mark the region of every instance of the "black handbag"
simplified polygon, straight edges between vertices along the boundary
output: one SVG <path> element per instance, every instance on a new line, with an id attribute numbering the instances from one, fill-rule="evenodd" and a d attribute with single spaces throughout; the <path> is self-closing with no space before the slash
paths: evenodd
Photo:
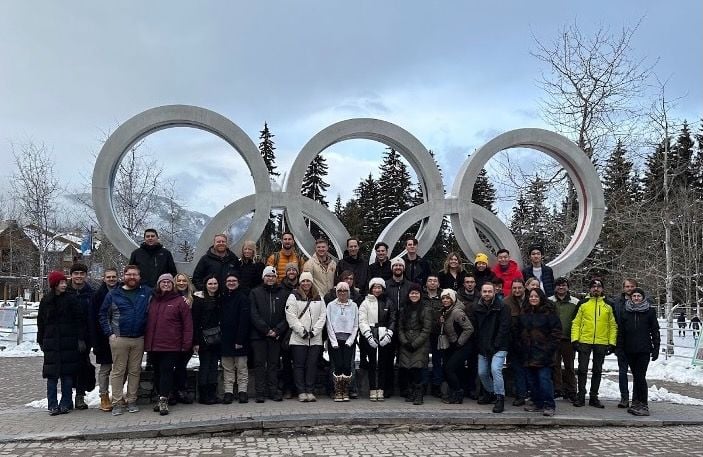
<path id="1" fill-rule="evenodd" d="M 207 346 L 213 346 L 221 344 L 221 330 L 219 325 L 215 327 L 208 328 L 202 330 L 203 340 Z"/>

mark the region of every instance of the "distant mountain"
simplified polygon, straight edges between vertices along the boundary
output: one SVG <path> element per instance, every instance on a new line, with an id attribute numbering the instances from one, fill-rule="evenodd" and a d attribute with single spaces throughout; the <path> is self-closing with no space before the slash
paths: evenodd
<path id="1" fill-rule="evenodd" d="M 193 248 L 204 229 L 211 220 L 212 216 L 196 211 L 190 210 L 176 203 L 172 206 L 168 198 L 157 196 L 155 200 L 155 206 L 150 219 L 148 225 L 157 229 L 163 243 L 172 250 L 177 260 L 182 260 L 182 254 L 178 253 L 176 247 L 186 240 Z M 65 194 L 58 202 L 58 214 L 66 214 L 73 225 L 79 225 L 88 226 L 95 223 L 96 219 L 92 206 L 91 195 L 87 193 Z M 251 215 L 247 215 L 234 223 L 230 229 L 230 237 L 235 240 L 247 229 L 252 219 Z M 176 216 L 173 237 L 171 233 L 170 215 L 172 211 Z M 173 238 L 173 243 L 168 242 Z"/>

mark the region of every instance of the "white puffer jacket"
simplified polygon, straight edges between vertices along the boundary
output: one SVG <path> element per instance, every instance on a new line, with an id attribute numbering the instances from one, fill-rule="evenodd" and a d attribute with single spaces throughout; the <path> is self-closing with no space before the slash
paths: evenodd
<path id="1" fill-rule="evenodd" d="M 292 331 L 289 345 L 318 345 L 323 345 L 322 332 L 326 322 L 326 309 L 322 299 L 312 300 L 308 308 L 300 318 L 298 317 L 309 302 L 301 297 L 299 298 L 295 292 L 290 294 L 287 300 L 285 309 L 287 322 Z M 307 339 L 302 337 L 304 330 L 314 333 L 314 337 Z"/>

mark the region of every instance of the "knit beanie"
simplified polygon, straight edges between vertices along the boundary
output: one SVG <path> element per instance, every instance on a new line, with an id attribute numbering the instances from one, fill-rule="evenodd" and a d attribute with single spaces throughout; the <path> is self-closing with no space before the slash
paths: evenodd
<path id="1" fill-rule="evenodd" d="M 50 287 L 52 288 L 56 288 L 61 281 L 63 281 L 67 280 L 67 279 L 64 273 L 60 271 L 51 271 L 48 275 L 48 282 Z"/>
<path id="2" fill-rule="evenodd" d="M 445 296 L 449 296 L 452 300 L 453 303 L 456 303 L 456 292 L 452 289 L 444 289 L 441 291 L 440 298 L 441 298 Z"/>
<path id="3" fill-rule="evenodd" d="M 391 260 L 391 268 L 395 266 L 396 264 L 400 264 L 401 266 L 405 267 L 405 262 L 402 258 L 398 257 L 397 257 Z"/>
<path id="4" fill-rule="evenodd" d="M 488 264 L 488 257 L 486 254 L 482 253 L 477 253 L 475 257 L 475 264 L 481 262 L 487 264 Z"/>
<path id="5" fill-rule="evenodd" d="M 381 285 L 385 290 L 386 285 L 384 280 L 382 278 L 376 277 L 374 278 L 372 278 L 369 282 L 369 292 L 373 287 L 375 285 Z"/>
<path id="6" fill-rule="evenodd" d="M 277 276 L 276 270 L 273 266 L 267 266 L 263 269 L 262 276 L 262 280 L 265 276 L 269 275 Z"/>
<path id="7" fill-rule="evenodd" d="M 159 285 L 161 281 L 167 280 L 171 282 L 174 287 L 175 287 L 175 281 L 173 277 L 170 273 L 165 273 L 161 275 L 160 275 L 156 283 L 158 287 L 158 283 Z"/>
<path id="8" fill-rule="evenodd" d="M 292 269 L 297 271 L 295 272 L 298 272 L 299 271 L 297 263 L 291 262 L 292 263 L 288 263 L 285 268 L 285 273 Z"/>
<path id="9" fill-rule="evenodd" d="M 302 273 L 301 273 L 299 278 L 299 282 L 301 282 L 305 280 L 309 280 L 309 281 L 313 282 L 313 276 L 311 272 L 304 272 Z"/>

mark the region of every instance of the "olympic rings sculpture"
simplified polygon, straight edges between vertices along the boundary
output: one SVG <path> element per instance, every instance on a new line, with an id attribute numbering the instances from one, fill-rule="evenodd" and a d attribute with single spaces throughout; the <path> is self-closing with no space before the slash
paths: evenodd
<path id="1" fill-rule="evenodd" d="M 414 169 L 423 191 L 424 202 L 400 214 L 380 234 L 378 240 L 393 246 L 414 223 L 422 222 L 417 234 L 420 255 L 424 255 L 437 237 L 444 217 L 450 216 L 455 235 L 462 251 L 472 257 L 478 252 L 489 251 L 478 236 L 477 229 L 486 235 L 490 243 L 517 253 L 519 248 L 512 234 L 500 219 L 489 211 L 469 201 L 474 185 L 480 171 L 492 156 L 503 150 L 524 147 L 541 151 L 553 158 L 566 170 L 574 185 L 579 203 L 579 213 L 575 234 L 563 252 L 549 263 L 556 275 L 565 275 L 586 259 L 599 237 L 604 217 L 604 199 L 602 186 L 594 166 L 586 154 L 567 138 L 547 130 L 530 128 L 513 130 L 497 136 L 468 157 L 460 169 L 450 195 L 444 196 L 442 179 L 434 160 L 421 142 L 401 127 L 382 120 L 363 118 L 346 120 L 330 125 L 312 137 L 303 147 L 293 163 L 283 191 L 273 190 L 265 164 L 255 144 L 243 130 L 224 116 L 200 107 L 184 105 L 169 105 L 150 109 L 131 118 L 114 131 L 102 147 L 94 168 L 92 198 L 97 218 L 106 236 L 123 255 L 128 256 L 138 246 L 120 227 L 115 214 L 112 195 L 116 175 L 122 157 L 138 141 L 160 130 L 176 127 L 192 127 L 217 135 L 231 145 L 245 161 L 254 180 L 255 194 L 241 198 L 225 207 L 208 223 L 196 245 L 196 259 L 207 250 L 214 235 L 227 231 L 233 222 L 253 211 L 254 215 L 248 229 L 232 246 L 236 253 L 245 239 L 257 239 L 262 234 L 272 209 L 285 210 L 290 230 L 295 236 L 299 247 L 308 256 L 314 252 L 314 240 L 306 227 L 304 216 L 313 221 L 323 229 L 338 253 L 343 252 L 349 233 L 333 213 L 319 203 L 300 194 L 304 174 L 309 165 L 318 154 L 336 143 L 351 139 L 365 139 L 379 142 L 398 151 Z M 179 271 L 192 272 L 196 262 L 178 262 Z M 515 260 L 520 263 L 520 255 L 515 255 Z"/>

